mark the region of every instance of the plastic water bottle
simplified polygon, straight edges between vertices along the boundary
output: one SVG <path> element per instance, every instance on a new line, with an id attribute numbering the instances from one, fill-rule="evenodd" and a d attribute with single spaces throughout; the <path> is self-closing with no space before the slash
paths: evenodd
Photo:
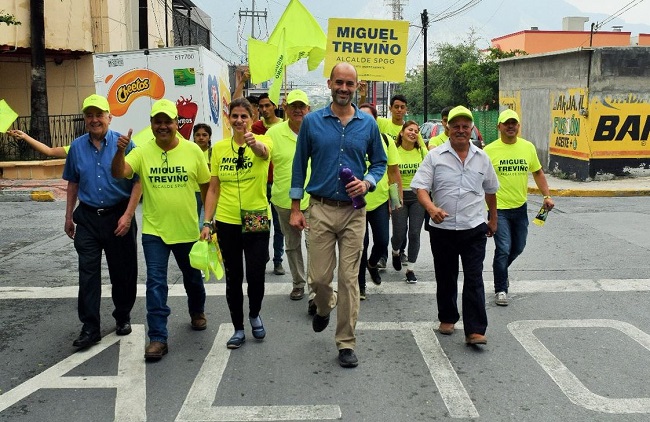
<path id="1" fill-rule="evenodd" d="M 549 211 L 542 204 L 542 206 L 536 216 L 533 220 L 533 223 L 540 227 L 544 225 L 548 216 Z"/>
<path id="2" fill-rule="evenodd" d="M 340 169 L 339 175 L 342 182 L 344 186 L 353 181 L 354 179 L 354 175 L 352 171 L 348 167 L 344 167 Z M 360 209 L 366 207 L 366 202 L 364 196 L 360 195 L 352 198 L 353 207 L 356 209 Z"/>

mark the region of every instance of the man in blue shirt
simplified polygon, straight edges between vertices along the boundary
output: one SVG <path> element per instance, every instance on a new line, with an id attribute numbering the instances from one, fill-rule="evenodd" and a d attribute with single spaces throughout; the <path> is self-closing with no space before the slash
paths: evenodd
<path id="1" fill-rule="evenodd" d="M 82 107 L 87 133 L 73 141 L 67 157 L 62 179 L 68 180 L 65 225 L 65 232 L 72 239 L 79 258 L 79 276 L 78 315 L 83 325 L 79 336 L 73 343 L 73 347 L 86 348 L 100 341 L 101 263 L 102 250 L 105 254 L 112 287 L 112 297 L 115 308 L 113 315 L 116 321 L 116 335 L 126 335 L 131 333 L 130 312 L 135 302 L 137 286 L 137 257 L 136 240 L 137 228 L 134 216 L 141 192 L 140 181 L 114 179 L 111 174 L 111 163 L 116 151 L 119 134 L 109 129 L 111 118 L 108 101 L 104 97 L 94 94 L 85 99 Z M 132 143 L 128 150 L 134 148 Z"/>
<path id="2" fill-rule="evenodd" d="M 292 200 L 290 224 L 299 230 L 310 229 L 310 240 L 308 248 L 308 278 L 312 279 L 316 311 L 312 323 L 313 330 L 320 333 L 327 327 L 331 312 L 338 303 L 337 322 L 335 338 L 339 354 L 339 362 L 342 367 L 356 367 L 359 363 L 354 351 L 356 343 L 355 330 L 359 308 L 359 288 L 357 279 L 365 231 L 365 208 L 357 209 L 353 207 L 352 198 L 365 195 L 368 191 L 373 190 L 386 171 L 387 159 L 376 123 L 372 117 L 362 112 L 351 102 L 358 85 L 356 68 L 348 63 L 339 63 L 333 67 L 328 84 L 333 100 L 329 106 L 306 115 L 300 129 L 293 163 L 290 196 Z M 304 194 L 303 188 L 307 173 L 307 164 L 311 158 L 311 175 L 305 190 L 311 195 L 309 221 L 300 210 L 300 200 Z M 336 244 L 339 248 L 338 275 L 338 293 L 333 290 L 331 284 L 336 263 Z M 345 167 L 349 168 L 356 177 L 345 185 L 339 175 L 340 170 Z M 366 174 L 366 156 L 370 164 Z"/>

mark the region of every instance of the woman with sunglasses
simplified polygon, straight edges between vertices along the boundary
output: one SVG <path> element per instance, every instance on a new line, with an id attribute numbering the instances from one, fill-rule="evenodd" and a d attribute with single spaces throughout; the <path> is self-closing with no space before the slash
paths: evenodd
<path id="1" fill-rule="evenodd" d="M 216 234 L 222 254 L 226 277 L 226 297 L 234 327 L 234 333 L 227 343 L 229 349 L 239 348 L 245 341 L 243 309 L 243 290 L 244 266 L 248 286 L 247 290 L 249 301 L 249 319 L 254 339 L 262 340 L 266 333 L 260 314 L 264 294 L 265 268 L 269 258 L 269 234 L 270 212 L 266 192 L 266 187 L 272 142 L 268 137 L 251 133 L 253 108 L 246 98 L 237 98 L 230 103 L 229 121 L 233 131 L 232 137 L 221 140 L 213 145 L 211 163 L 211 179 L 205 201 L 205 221 L 200 237 L 206 240 L 210 238 L 212 226 L 211 215 L 216 221 Z"/>

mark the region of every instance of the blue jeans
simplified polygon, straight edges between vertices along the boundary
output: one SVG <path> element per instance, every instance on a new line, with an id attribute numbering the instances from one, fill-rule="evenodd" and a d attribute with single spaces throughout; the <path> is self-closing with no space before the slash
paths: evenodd
<path id="1" fill-rule="evenodd" d="M 513 209 L 498 209 L 498 223 L 497 232 L 493 235 L 496 249 L 493 262 L 494 284 L 495 292 L 508 292 L 508 267 L 524 250 L 526 243 L 529 220 L 527 214 L 527 204 L 525 203 L 521 207 Z"/>
<path id="2" fill-rule="evenodd" d="M 272 214 L 273 236 L 273 247 L 274 253 L 273 258 L 274 266 L 281 264 L 283 260 L 282 257 L 284 253 L 284 237 L 279 221 L 279 217 L 274 207 L 271 207 Z M 267 183 L 267 198 L 270 202 L 271 195 L 272 183 Z"/>
<path id="3" fill-rule="evenodd" d="M 171 309 L 167 306 L 168 291 L 167 278 L 168 265 L 170 252 L 172 252 L 183 277 L 183 282 L 188 299 L 189 314 L 204 312 L 204 308 L 206 297 L 205 289 L 200 271 L 190 266 L 189 254 L 194 242 L 171 244 L 167 244 L 158 236 L 142 234 L 142 244 L 147 268 L 146 295 L 148 334 L 150 341 L 158 341 L 166 343 L 168 338 L 167 321 Z"/>
<path id="4" fill-rule="evenodd" d="M 364 239 L 364 246 L 359 267 L 359 272 L 358 279 L 359 287 L 365 289 L 366 285 L 366 269 L 369 262 L 372 267 L 376 266 L 380 258 L 387 256 L 388 245 L 389 241 L 389 215 L 388 202 L 385 202 L 377 208 L 371 211 L 366 211 L 366 231 Z M 373 244 L 370 255 L 368 258 L 369 235 L 368 224 L 372 231 Z"/>

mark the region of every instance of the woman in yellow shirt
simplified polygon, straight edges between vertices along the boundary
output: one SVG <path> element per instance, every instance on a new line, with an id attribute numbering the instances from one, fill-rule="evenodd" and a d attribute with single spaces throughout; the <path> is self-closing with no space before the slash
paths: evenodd
<path id="1" fill-rule="evenodd" d="M 270 214 L 266 188 L 272 142 L 269 137 L 250 133 L 253 111 L 250 103 L 244 97 L 231 101 L 229 119 L 234 135 L 218 142 L 212 147 L 211 168 L 211 179 L 205 202 L 205 221 L 200 238 L 208 240 L 211 234 L 212 215 L 216 221 L 216 232 L 224 263 L 226 278 L 226 297 L 235 331 L 226 346 L 231 349 L 239 348 L 245 341 L 243 310 L 243 290 L 244 266 L 248 286 L 249 316 L 253 337 L 262 340 L 266 334 L 260 314 L 264 293 L 265 271 L 269 256 L 269 242 Z"/>

